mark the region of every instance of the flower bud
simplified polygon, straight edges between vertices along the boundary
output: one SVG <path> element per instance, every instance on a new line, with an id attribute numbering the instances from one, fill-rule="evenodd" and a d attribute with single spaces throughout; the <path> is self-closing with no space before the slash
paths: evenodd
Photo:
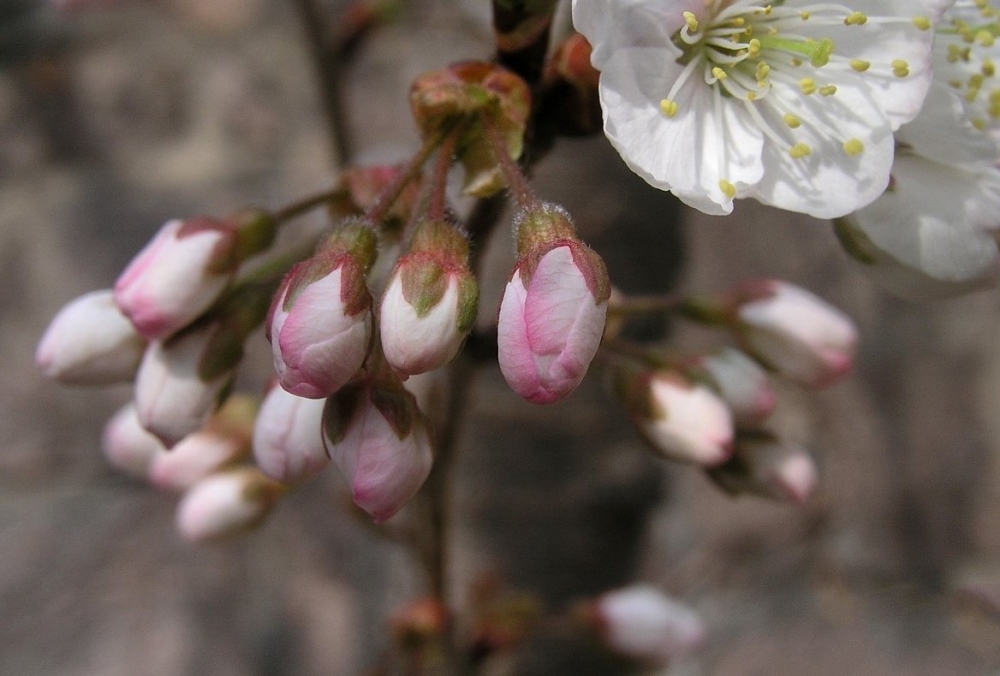
<path id="1" fill-rule="evenodd" d="M 478 288 L 475 278 L 468 267 L 468 244 L 465 238 L 446 222 L 424 221 L 417 227 L 408 253 L 399 259 L 381 302 L 380 315 L 381 342 L 386 359 L 403 377 L 433 370 L 451 361 L 459 351 L 475 319 L 478 300 Z"/>
<path id="2" fill-rule="evenodd" d="M 176 522 L 179 532 L 186 540 L 199 543 L 236 535 L 251 529 L 261 522 L 284 492 L 284 488 L 254 468 L 244 467 L 210 475 L 195 484 L 182 498 L 177 509 Z"/>
<path id="3" fill-rule="evenodd" d="M 398 383 L 394 386 L 367 383 L 347 386 L 328 399 L 324 417 L 324 438 L 327 451 L 350 486 L 354 502 L 372 516 L 376 523 L 384 522 L 397 513 L 418 490 L 430 472 L 433 456 L 428 433 L 413 396 Z"/>
<path id="4" fill-rule="evenodd" d="M 814 461 L 808 453 L 797 446 L 784 444 L 768 432 L 741 435 L 738 441 L 735 454 L 727 463 L 711 470 L 709 474 L 718 485 L 731 494 L 749 493 L 772 499 L 803 504 L 809 497 L 815 488 L 818 478 L 818 472 Z"/>
<path id="5" fill-rule="evenodd" d="M 796 286 L 776 280 L 757 280 L 745 284 L 736 290 L 737 301 L 734 322 L 743 348 L 765 365 L 796 382 L 813 387 L 824 387 L 847 375 L 853 367 L 857 333 L 854 323 L 839 310 L 812 294 Z"/>
<path id="6" fill-rule="evenodd" d="M 148 476 L 149 468 L 156 457 L 167 451 L 158 439 L 143 428 L 134 405 L 130 403 L 123 407 L 109 420 L 104 429 L 102 444 L 105 456 L 110 465 L 136 478 L 144 479 Z"/>
<path id="7" fill-rule="evenodd" d="M 713 354 L 700 358 L 694 372 L 709 382 L 729 407 L 738 426 L 752 427 L 762 424 L 771 414 L 777 405 L 777 395 L 767 374 L 758 363 L 739 350 L 726 347 Z"/>
<path id="8" fill-rule="evenodd" d="M 623 399 L 637 428 L 656 450 L 666 458 L 708 466 L 719 465 L 732 455 L 734 434 L 732 416 L 724 401 L 706 385 L 695 383 L 675 371 L 638 372 L 622 369 L 614 375 L 616 392 Z"/>
<path id="9" fill-rule="evenodd" d="M 101 290 L 85 294 L 68 303 L 56 314 L 39 343 L 36 353 L 36 363 L 46 376 L 65 384 L 86 385 L 103 385 L 129 381 L 134 377 L 145 348 L 145 342 L 115 304 L 111 290 Z"/>
<path id="10" fill-rule="evenodd" d="M 653 587 L 646 585 L 636 585 L 606 593 L 593 602 L 584 615 L 595 627 L 608 647 L 623 656 L 645 662 L 662 663 L 696 648 L 703 642 L 706 630 L 701 620 L 690 608 L 675 601 Z"/>
<path id="11" fill-rule="evenodd" d="M 241 462 L 250 456 L 250 434 L 258 403 L 246 396 L 232 396 L 225 404 L 209 421 L 203 428 L 186 436 L 169 450 L 156 455 L 149 466 L 148 478 L 153 485 L 163 490 L 182 491 L 189 489 L 200 480 L 226 466 Z"/>
<path id="12" fill-rule="evenodd" d="M 271 342 L 275 365 L 281 385 L 290 393 L 307 398 L 324 398 L 338 390 L 352 378 L 364 362 L 371 344 L 371 297 L 365 283 L 365 277 L 376 257 L 376 236 L 370 228 L 359 222 L 342 227 L 314 257 L 293 267 L 275 296 L 268 320 L 267 334 Z"/>
<path id="13" fill-rule="evenodd" d="M 247 258 L 267 248 L 273 240 L 276 226 L 272 217 L 264 212 L 249 211 L 238 213 L 222 221 L 202 217 L 167 222 L 144 249 L 139 252 L 117 280 L 114 289 L 115 300 L 122 312 L 129 317 L 140 334 L 150 340 L 163 339 L 191 323 L 213 304 L 230 284 L 239 264 Z"/>
<path id="14" fill-rule="evenodd" d="M 264 400 L 257 418 L 253 440 L 254 456 L 258 465 L 266 475 L 285 484 L 299 484 L 307 482 L 317 475 L 329 462 L 323 443 L 322 420 L 325 400 L 304 398 L 291 394 L 281 387 L 273 387 Z"/>
<path id="15" fill-rule="evenodd" d="M 606 267 L 599 256 L 576 238 L 567 214 L 559 208 L 547 205 L 541 209 L 523 214 L 518 223 L 518 250 L 520 257 L 504 292 L 498 319 L 498 346 L 500 369 L 512 389 L 530 402 L 540 404 L 555 402 L 572 392 L 583 379 L 600 344 L 605 324 L 610 288 Z"/>
<path id="16" fill-rule="evenodd" d="M 202 365 L 211 358 L 209 351 L 216 329 L 215 325 L 207 325 L 192 331 L 185 332 L 164 342 L 156 341 L 149 346 L 138 371 L 135 388 L 135 403 L 143 426 L 170 447 L 205 424 L 232 379 L 232 371 L 225 371 L 206 377 Z"/>

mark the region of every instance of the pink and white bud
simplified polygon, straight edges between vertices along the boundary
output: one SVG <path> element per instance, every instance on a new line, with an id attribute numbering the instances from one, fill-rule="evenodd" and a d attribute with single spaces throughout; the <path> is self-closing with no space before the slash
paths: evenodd
<path id="1" fill-rule="evenodd" d="M 36 363 L 46 376 L 65 384 L 84 385 L 104 385 L 130 381 L 134 377 L 145 348 L 145 341 L 116 306 L 111 290 L 99 290 L 82 295 L 66 305 L 56 314 L 39 343 L 35 357 Z"/>
<path id="2" fill-rule="evenodd" d="M 398 373 L 408 376 L 433 370 L 451 361 L 459 351 L 475 319 L 478 300 L 478 286 L 468 266 L 468 242 L 449 224 L 436 221 L 423 221 L 418 226 L 411 241 L 409 252 L 399 259 L 382 299 L 380 311 L 381 342 L 386 359 Z"/>
<path id="3" fill-rule="evenodd" d="M 707 386 L 694 383 L 673 372 L 663 371 L 651 374 L 648 381 L 651 416 L 635 418 L 639 428 L 659 452 L 667 458 L 709 466 L 723 462 L 732 454 L 733 446 L 734 426 L 732 416 L 724 401 Z"/>
<path id="4" fill-rule="evenodd" d="M 129 317 L 140 334 L 151 340 L 165 338 L 189 324 L 211 306 L 230 283 L 237 267 L 231 261 L 234 243 L 232 231 L 221 222 L 206 218 L 171 220 L 164 225 L 144 249 L 140 251 L 119 277 L 114 288 L 115 300 L 122 312 Z"/>
<path id="5" fill-rule="evenodd" d="M 853 367 L 857 338 L 857 331 L 852 321 L 841 311 L 814 295 L 796 286 L 776 280 L 760 280 L 745 284 L 737 293 L 740 297 L 735 314 L 735 324 L 743 348 L 767 366 L 795 381 L 808 386 L 821 387 L 831 384 L 848 374 Z"/>
<path id="6" fill-rule="evenodd" d="M 331 395 L 348 382 L 362 366 L 369 351 L 372 337 L 371 297 L 364 279 L 375 257 L 376 241 L 374 233 L 368 228 L 348 227 L 337 234 L 353 238 L 351 242 L 335 241 L 331 248 L 319 252 L 311 259 L 293 267 L 275 297 L 268 320 L 267 334 L 271 342 L 275 365 L 281 386 L 289 392 L 301 397 L 319 399 Z"/>
<path id="7" fill-rule="evenodd" d="M 154 342 L 148 348 L 138 371 L 135 387 L 135 401 L 140 420 L 145 428 L 162 440 L 167 447 L 171 447 L 189 434 L 201 428 L 207 421 L 232 378 L 232 371 L 225 371 L 207 380 L 203 378 L 202 364 L 210 357 L 208 353 L 216 333 L 216 327 L 209 325 L 167 340 Z"/>
<path id="8" fill-rule="evenodd" d="M 136 478 L 146 479 L 151 465 L 155 458 L 166 451 L 163 445 L 158 439 L 143 428 L 134 405 L 130 403 L 121 408 L 106 424 L 102 439 L 102 445 L 105 456 L 110 465 Z"/>
<path id="9" fill-rule="evenodd" d="M 723 489 L 732 494 L 748 493 L 776 500 L 803 504 L 812 494 L 818 482 L 818 471 L 814 460 L 805 450 L 797 446 L 782 443 L 771 434 L 765 432 L 738 439 L 736 453 L 729 462 L 710 471 L 710 475 Z"/>
<path id="10" fill-rule="evenodd" d="M 181 498 L 176 515 L 176 524 L 181 535 L 187 540 L 197 543 L 206 542 L 240 534 L 257 526 L 269 513 L 285 490 L 280 484 L 268 478 L 255 468 L 243 467 L 210 475 L 197 483 Z"/>
<path id="11" fill-rule="evenodd" d="M 707 629 L 694 611 L 649 585 L 635 585 L 607 593 L 594 601 L 590 613 L 602 638 L 608 647 L 620 655 L 643 662 L 662 663 L 693 650 L 703 643 Z"/>
<path id="12" fill-rule="evenodd" d="M 674 371 L 633 371 L 623 368 L 614 374 L 615 391 L 623 400 L 635 425 L 656 451 L 667 458 L 707 466 L 719 465 L 730 457 L 733 450 L 734 426 L 731 413 L 724 401 L 706 385 L 694 382 Z"/>
<path id="13" fill-rule="evenodd" d="M 203 430 L 188 435 L 169 450 L 156 455 L 149 468 L 148 479 L 156 487 L 163 490 L 184 491 L 189 489 L 206 477 L 225 467 L 246 459 L 250 453 L 247 439 Z"/>
<path id="14" fill-rule="evenodd" d="M 570 394 L 582 381 L 599 346 L 604 329 L 610 292 L 606 271 L 598 256 L 578 243 L 566 243 L 549 250 L 531 267 L 523 258 L 516 267 L 503 295 L 498 322 L 499 364 L 504 377 L 514 391 L 532 403 L 543 404 L 555 402 Z M 602 276 L 606 293 L 594 284 L 594 275 Z"/>
<path id="15" fill-rule="evenodd" d="M 253 451 L 257 464 L 266 475 L 284 484 L 302 484 L 314 478 L 330 462 L 323 443 L 322 423 L 325 400 L 299 397 L 288 392 L 281 387 L 273 387 L 263 402 L 256 421 L 253 440 Z"/>
<path id="16" fill-rule="evenodd" d="M 771 414 L 777 405 L 777 395 L 768 375 L 758 363 L 739 350 L 727 347 L 701 359 L 699 365 L 701 370 L 731 410 L 735 423 L 739 426 L 752 427 L 762 424 Z"/>
<path id="17" fill-rule="evenodd" d="M 351 385 L 329 398 L 324 416 L 324 438 L 328 453 L 350 486 L 354 502 L 373 517 L 376 523 L 384 522 L 397 513 L 416 493 L 430 472 L 433 456 L 429 436 L 424 422 L 412 396 L 401 387 L 397 389 L 380 389 L 367 385 Z"/>

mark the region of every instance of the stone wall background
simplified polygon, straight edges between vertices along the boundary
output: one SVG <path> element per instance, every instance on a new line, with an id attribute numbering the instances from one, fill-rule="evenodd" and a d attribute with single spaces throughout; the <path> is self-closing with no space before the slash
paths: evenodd
<path id="1" fill-rule="evenodd" d="M 272 0 L 160 0 L 59 18 L 37 0 L 5 0 L 0 9 L 0 335 L 0 672 L 21 675 L 354 674 L 373 663 L 384 644 L 384 619 L 395 605 L 417 593 L 420 583 L 405 554 L 342 514 L 343 489 L 335 472 L 288 500 L 260 532 L 240 542 L 209 548 L 187 547 L 172 531 L 174 500 L 123 478 L 106 468 L 97 445 L 104 420 L 129 396 L 126 390 L 72 391 L 41 380 L 32 363 L 33 347 L 56 309 L 85 290 L 105 287 L 163 220 L 179 215 L 223 212 L 247 202 L 275 205 L 327 185 L 334 174 L 314 76 L 291 4 Z M 658 462 L 643 451 L 594 377 L 568 401 L 542 412 L 509 394 L 495 368 L 479 377 L 458 471 L 455 588 L 458 594 L 489 570 L 520 588 L 534 589 L 555 606 L 641 576 L 698 608 L 713 629 L 704 651 L 671 667 L 677 675 L 989 674 L 1000 671 L 1000 467 L 1000 342 L 995 291 L 928 307 L 893 300 L 860 277 L 841 253 L 828 224 L 746 203 L 728 220 L 683 211 L 681 228 L 670 225 L 677 205 L 630 175 L 601 139 L 564 142 L 538 170 L 540 192 L 569 206 L 586 237 L 608 258 L 614 280 L 631 289 L 719 289 L 744 276 L 780 276 L 812 289 L 854 315 L 865 336 L 858 371 L 850 380 L 818 395 L 787 388 L 779 413 L 782 429 L 814 449 L 824 475 L 820 492 L 804 510 L 722 495 L 695 471 Z M 359 55 L 347 78 L 351 129 L 362 157 L 398 157 L 415 143 L 404 94 L 413 75 L 454 60 L 490 54 L 481 2 L 460 13 L 444 0 L 408 3 L 398 23 L 382 30 Z M 545 635 L 518 657 L 520 674 L 607 674 L 613 668 Z M 493 311 L 508 264 L 500 241 L 482 306 Z M 706 334 L 677 326 L 676 340 L 692 345 Z"/>

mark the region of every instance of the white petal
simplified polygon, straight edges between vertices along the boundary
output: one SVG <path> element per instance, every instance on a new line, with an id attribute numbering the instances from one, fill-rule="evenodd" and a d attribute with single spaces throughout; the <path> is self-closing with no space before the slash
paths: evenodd
<path id="1" fill-rule="evenodd" d="M 760 180 L 764 170 L 761 160 L 762 133 L 738 101 L 723 96 L 705 84 L 700 72 L 693 73 L 674 96 L 680 108 L 674 118 L 668 119 L 660 110 L 660 101 L 669 94 L 674 83 L 682 74 L 683 66 L 677 63 L 679 52 L 672 48 L 634 48 L 620 50 L 609 59 L 601 76 L 600 95 L 605 117 L 605 133 L 631 169 L 654 187 L 671 191 L 687 204 L 709 214 L 729 214 L 732 210 L 732 200 L 720 188 L 720 181 L 727 181 L 736 187 L 737 195 Z"/>

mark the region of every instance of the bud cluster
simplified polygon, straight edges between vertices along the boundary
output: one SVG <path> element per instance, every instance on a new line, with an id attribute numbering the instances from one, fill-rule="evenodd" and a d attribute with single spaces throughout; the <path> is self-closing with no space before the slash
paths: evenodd
<path id="1" fill-rule="evenodd" d="M 672 304 L 687 317 L 728 331 L 741 348 L 725 347 L 711 353 L 673 358 L 652 352 L 645 352 L 637 365 L 626 359 L 613 370 L 613 387 L 642 436 L 664 457 L 702 466 L 714 481 L 731 494 L 750 493 L 773 499 L 804 503 L 816 485 L 817 473 L 814 461 L 805 451 L 785 441 L 767 427 L 779 400 L 768 371 L 809 388 L 825 387 L 845 376 L 852 369 L 857 336 L 853 323 L 838 310 L 803 289 L 784 282 L 772 280 L 748 280 L 719 296 L 682 298 Z"/>

